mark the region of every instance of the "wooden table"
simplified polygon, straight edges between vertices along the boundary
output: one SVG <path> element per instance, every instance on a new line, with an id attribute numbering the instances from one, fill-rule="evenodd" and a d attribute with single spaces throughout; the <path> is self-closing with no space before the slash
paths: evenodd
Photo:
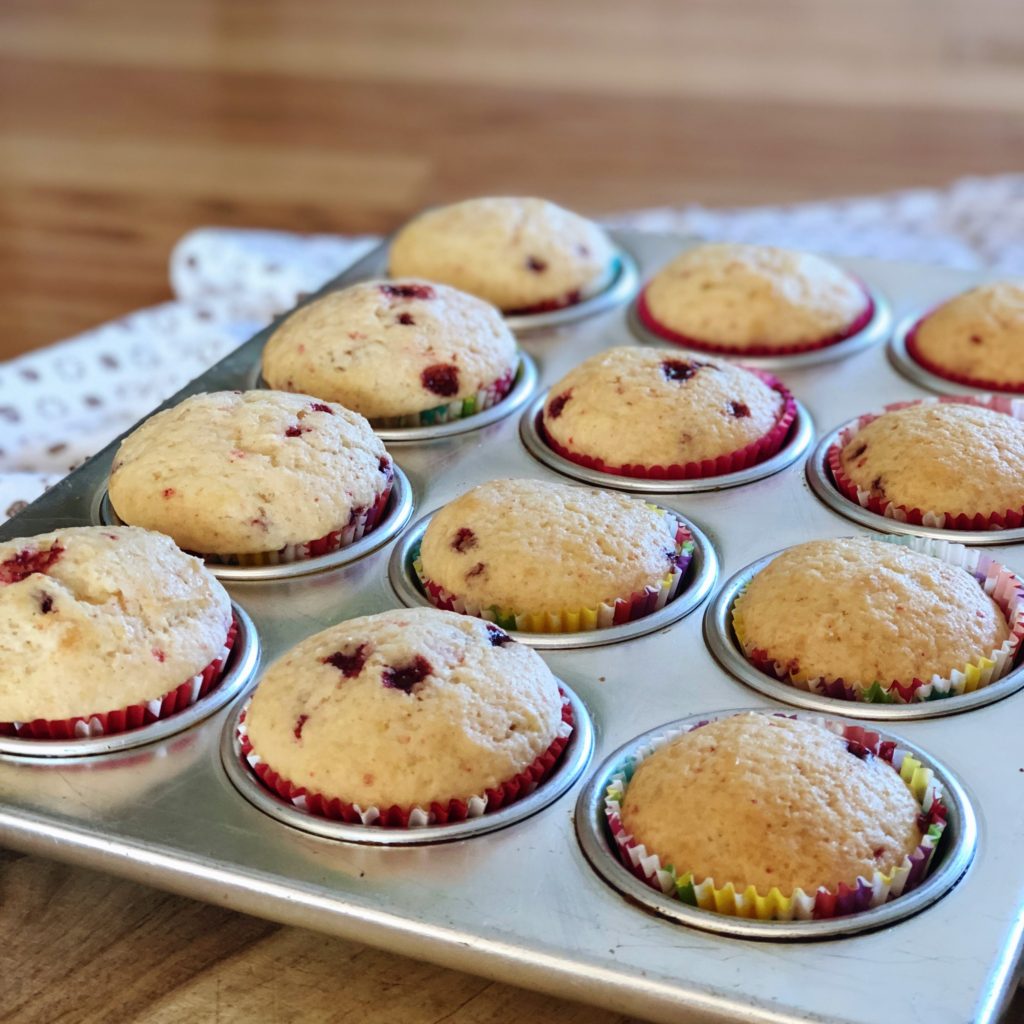
<path id="1" fill-rule="evenodd" d="M 0 20 L 0 358 L 9 357 L 167 297 L 166 260 L 173 242 L 196 224 L 219 224 L 342 232 L 387 231 L 424 204 L 484 193 L 537 193 L 592 214 L 662 204 L 741 204 L 844 195 L 915 185 L 940 185 L 962 174 L 1016 171 L 1024 149 L 1024 30 L 1018 0 L 860 0 L 856 5 L 814 0 L 635 0 L 521 0 L 517 2 L 302 0 L 63 0 L 3 0 Z M 300 1021 L 611 1024 L 625 1019 L 333 939 L 275 925 L 41 859 L 0 852 L 0 1018 L 4 1021 Z"/>

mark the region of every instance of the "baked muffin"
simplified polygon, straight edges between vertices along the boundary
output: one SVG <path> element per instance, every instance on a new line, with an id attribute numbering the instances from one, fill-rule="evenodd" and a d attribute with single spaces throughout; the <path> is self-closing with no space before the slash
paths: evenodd
<path id="1" fill-rule="evenodd" d="M 827 689 L 831 695 L 876 699 L 879 691 L 896 699 L 909 699 L 917 687 L 932 680 L 944 680 L 990 658 L 1012 639 L 1007 615 L 981 585 L 985 580 L 952 563 L 912 549 L 904 543 L 857 538 L 811 541 L 785 550 L 756 574 L 734 605 L 734 628 L 746 656 L 760 668 L 804 688 Z M 827 686 L 841 680 L 842 688 Z"/>
<path id="2" fill-rule="evenodd" d="M 167 533 L 183 548 L 219 562 L 259 563 L 293 561 L 336 550 L 372 529 L 384 510 L 393 478 L 392 461 L 365 419 L 341 406 L 305 395 L 268 391 L 201 393 L 151 417 L 123 441 L 113 462 L 109 484 L 110 503 L 122 521 Z"/>
<path id="3" fill-rule="evenodd" d="M 767 246 L 713 242 L 688 249 L 657 273 L 645 287 L 638 302 L 638 315 L 646 327 L 664 338 L 690 347 L 734 355 L 782 355 L 820 348 L 854 335 L 868 323 L 874 312 L 873 303 L 863 286 L 851 275 L 826 259 L 814 255 Z"/>
<path id="4" fill-rule="evenodd" d="M 876 417 L 861 419 L 861 425 L 828 454 L 836 482 L 847 496 L 885 515 L 897 510 L 913 521 L 921 521 L 922 512 L 942 519 L 947 528 L 980 529 L 1019 525 L 1024 507 L 1024 421 L 983 404 L 966 402 L 926 401 L 892 409 Z"/>
<path id="5" fill-rule="evenodd" d="M 327 295 L 299 309 L 276 330 L 265 347 L 262 359 L 263 377 L 272 388 L 309 394 L 339 403 L 381 425 L 416 425 L 458 418 L 491 406 L 510 391 L 518 361 L 516 342 L 497 310 L 483 301 L 449 287 L 412 280 L 364 282 Z"/>
<path id="6" fill-rule="evenodd" d="M 437 605 L 492 618 L 508 628 L 532 631 L 567 632 L 613 625 L 653 611 L 675 595 L 693 551 L 692 537 L 672 515 L 638 499 L 605 491 L 527 479 L 501 479 L 479 485 L 435 513 L 423 536 L 417 568 L 428 596 Z"/>
<path id="7" fill-rule="evenodd" d="M 634 346 L 612 348 L 592 357 L 569 372 L 550 391 L 541 420 L 549 445 L 566 458 L 604 471 L 633 476 L 650 476 L 654 467 L 661 467 L 664 476 L 685 477 L 713 475 L 737 470 L 768 457 L 780 448 L 796 410 L 786 389 L 772 378 L 709 356 L 689 357 Z"/>
<path id="8" fill-rule="evenodd" d="M 131 527 L 77 527 L 0 543 L 0 720 L 4 732 L 26 736 L 55 738 L 123 731 L 166 715 L 194 701 L 216 680 L 234 634 L 229 595 L 197 559 L 183 553 L 165 535 Z"/>
<path id="9" fill-rule="evenodd" d="M 264 780 L 284 796 L 293 797 L 304 792 L 308 809 L 333 816 L 395 824 L 427 823 L 423 813 L 408 819 L 415 807 L 440 820 L 466 815 L 471 800 L 479 813 L 482 797 L 490 810 L 513 798 L 516 787 L 533 788 L 522 774 L 532 772 L 534 783 L 552 766 L 569 735 L 557 682 L 541 658 L 529 648 L 515 642 L 494 624 L 432 608 L 394 610 L 343 622 L 304 640 L 271 666 L 257 686 L 245 720 L 247 756 Z"/>
<path id="10" fill-rule="evenodd" d="M 957 382 L 986 389 L 1015 392 L 1024 391 L 1024 281 L 1003 281 L 974 288 L 946 302 L 920 320 L 907 338 L 907 346 L 912 357 L 933 373 Z"/>
<path id="11" fill-rule="evenodd" d="M 571 305 L 605 287 L 613 272 L 614 251 L 603 229 L 590 221 L 543 199 L 514 197 L 477 198 L 425 211 L 400 230 L 390 246 L 389 271 L 393 277 L 416 277 L 446 283 L 488 301 L 507 313 L 539 312 Z"/>
<path id="12" fill-rule="evenodd" d="M 718 890 L 731 883 L 739 894 L 753 886 L 762 897 L 777 889 L 781 895 L 861 887 L 860 878 L 870 885 L 877 875 L 892 877 L 921 846 L 920 803 L 890 763 L 817 723 L 763 713 L 750 712 L 718 719 L 679 735 L 642 760 L 629 782 L 621 806 L 621 825 L 634 841 L 697 885 L 711 879 Z"/>

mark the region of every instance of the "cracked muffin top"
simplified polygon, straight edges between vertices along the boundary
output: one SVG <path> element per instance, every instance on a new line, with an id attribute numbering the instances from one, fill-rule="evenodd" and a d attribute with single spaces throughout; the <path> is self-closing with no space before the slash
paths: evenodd
<path id="1" fill-rule="evenodd" d="M 273 334 L 263 352 L 263 376 L 271 387 L 311 394 L 343 405 L 373 420 L 413 414 L 472 397 L 504 380 L 509 385 L 518 360 L 515 339 L 494 307 L 471 295 L 446 286 L 409 279 L 365 282 L 328 294 L 293 313 Z"/>
<path id="2" fill-rule="evenodd" d="M 696 883 L 712 877 L 717 888 L 732 882 L 740 893 L 751 884 L 764 896 L 775 886 L 787 897 L 797 888 L 812 896 L 822 885 L 833 890 L 841 883 L 855 888 L 859 876 L 870 880 L 876 870 L 887 875 L 917 848 L 922 838 L 917 819 L 922 809 L 896 770 L 884 759 L 851 751 L 848 741 L 815 722 L 750 712 L 712 721 L 670 741 L 641 762 L 626 790 L 621 817 L 624 828 L 651 852 L 682 874 L 692 870 Z"/>
<path id="3" fill-rule="evenodd" d="M 914 338 L 916 353 L 945 372 L 992 384 L 1017 387 L 1024 386 L 1024 281 L 1004 281 L 977 287 L 949 300 L 925 317 L 916 327 Z"/>
<path id="4" fill-rule="evenodd" d="M 903 545 L 865 539 L 808 541 L 782 552 L 758 573 L 735 603 L 736 629 L 748 658 L 759 651 L 765 659 L 783 666 L 788 674 L 805 679 L 843 680 L 852 684 L 928 681 L 936 675 L 947 679 L 952 671 L 988 656 L 1010 636 L 1003 613 L 970 572 Z"/>
<path id="5" fill-rule="evenodd" d="M 365 808 L 410 807 L 479 795 L 518 774 L 548 749 L 563 729 L 558 683 L 542 659 L 530 648 L 516 642 L 491 622 L 434 609 L 418 608 L 396 610 L 349 620 L 306 639 L 272 665 L 258 684 L 246 717 L 249 739 L 257 755 L 290 782 Z"/>
<path id="6" fill-rule="evenodd" d="M 762 438 L 778 423 L 785 399 L 753 372 L 709 356 L 696 357 L 628 345 L 606 350 L 581 363 L 552 387 L 544 408 L 543 425 L 550 438 L 573 453 L 600 459 L 610 466 L 686 464 L 732 453 Z"/>
<path id="7" fill-rule="evenodd" d="M 449 503 L 432 517 L 423 537 L 420 555 L 423 575 L 470 605 L 519 613 L 575 611 L 626 598 L 648 586 L 657 589 L 676 566 L 676 519 L 639 499 L 606 491 L 530 479 L 503 479 L 482 484 Z"/>
<path id="8" fill-rule="evenodd" d="M 123 521 L 167 533 L 184 549 L 209 556 L 269 552 L 315 540 L 342 529 L 373 505 L 392 480 L 393 466 L 384 446 L 361 415 L 311 396 L 270 391 L 200 393 L 149 418 L 122 442 L 110 470 L 109 495 L 114 510 Z"/>
<path id="9" fill-rule="evenodd" d="M 649 314 L 658 324 L 689 339 L 742 352 L 751 347 L 780 348 L 797 345 L 811 345 L 844 333 L 866 313 L 870 302 L 863 288 L 851 275 L 823 257 L 769 246 L 730 243 L 710 243 L 689 248 L 655 275 L 642 293 Z"/>
<path id="10" fill-rule="evenodd" d="M 396 277 L 418 277 L 445 283 L 484 299 L 506 312 L 527 312 L 570 305 L 602 288 L 612 273 L 613 249 L 605 232 L 592 222 L 549 201 L 536 198 L 494 197 L 469 200 L 423 212 L 399 231 L 391 244 L 389 272 Z"/>
<path id="11" fill-rule="evenodd" d="M 113 711 L 161 697 L 199 673 L 222 654 L 232 617 L 228 594 L 199 560 L 182 552 L 168 536 L 137 528 L 100 526 L 70 528 L 0 543 L 0 722 L 29 722 L 37 719 L 58 720 Z"/>
<path id="12" fill-rule="evenodd" d="M 842 469 L 858 488 L 883 501 L 921 511 L 978 514 L 1003 513 L 1024 508 L 1024 421 L 979 405 L 928 401 L 882 414 L 856 432 L 839 453 Z"/>

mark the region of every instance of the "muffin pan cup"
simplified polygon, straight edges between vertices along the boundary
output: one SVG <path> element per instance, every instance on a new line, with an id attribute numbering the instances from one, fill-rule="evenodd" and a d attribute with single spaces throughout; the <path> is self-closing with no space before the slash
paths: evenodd
<path id="1" fill-rule="evenodd" d="M 1020 786 L 1019 694 L 951 716 L 904 722 L 899 731 L 955 771 L 977 814 L 979 841 L 971 866 L 951 892 L 914 915 L 872 932 L 790 942 L 718 934 L 663 918 L 610 886 L 590 867 L 576 839 L 572 809 L 592 767 L 542 810 L 484 834 L 438 842 L 384 845 L 326 836 L 280 820 L 239 792 L 221 752 L 254 674 L 231 702 L 204 719 L 193 709 L 153 727 L 144 745 L 127 750 L 103 737 L 88 756 L 35 756 L 0 751 L 0 844 L 102 870 L 255 915 L 332 934 L 652 1021 L 788 1024 L 841 1018 L 844 1024 L 927 1018 L 931 1024 L 994 1024 L 1013 986 L 1024 935 L 1023 791 Z M 578 695 L 593 719 L 594 764 L 634 737 L 675 719 L 751 703 L 786 711 L 787 705 L 746 686 L 718 664 L 702 635 L 703 614 L 659 625 L 654 615 L 629 624 L 631 637 L 600 629 L 599 646 L 578 647 L 579 633 L 539 651 L 554 673 Z M 349 549 L 323 572 L 314 564 L 233 573 L 224 584 L 252 619 L 266 664 L 330 624 L 399 606 L 387 569 L 392 544 L 380 527 L 365 550 Z M 727 575 L 799 541 L 863 532 L 808 493 L 808 481 L 795 465 L 727 489 L 646 495 L 685 520 L 696 520 Z M 405 443 L 397 454 L 418 508 L 437 509 L 473 486 L 495 478 L 559 479 L 520 443 L 518 415 L 497 419 L 481 430 Z M 868 409 L 925 394 L 892 369 L 880 345 L 840 364 L 800 367 L 787 359 L 784 380 L 817 422 L 838 423 Z M 537 365 L 540 387 L 549 387 L 580 361 L 629 338 L 628 309 L 619 299 L 602 313 L 519 335 L 518 343 Z M 22 537 L 98 521 L 98 507 L 117 446 L 115 441 L 0 529 L 0 538 Z M 979 275 L 865 260 L 843 260 L 852 272 L 884 289 L 901 315 L 978 282 Z M 167 401 L 170 407 L 189 394 L 252 387 L 270 326 Z M 616 244 L 635 256 L 645 279 L 689 242 L 676 237 L 617 231 Z M 339 288 L 386 272 L 387 250 L 384 245 L 324 288 Z M 990 553 L 1012 567 L 1024 569 L 1024 542 Z M 700 606 L 695 560 L 688 574 L 688 591 L 665 607 L 674 614 L 687 594 Z M 855 716 L 861 706 L 829 703 L 827 717 Z M 628 490 L 635 481 L 599 477 L 585 482 Z M 553 796 L 551 779 L 528 799 Z M 262 786 L 251 794 L 282 804 Z M 888 707 L 869 706 L 877 723 Z M 645 886 L 636 899 L 659 895 Z M 526 802 L 498 812 L 529 810 Z"/>
<path id="2" fill-rule="evenodd" d="M 898 751 L 909 753 L 930 770 L 941 787 L 947 814 L 946 825 L 924 880 L 885 903 L 841 916 L 804 920 L 765 920 L 714 911 L 685 903 L 654 888 L 623 863 L 607 821 L 605 800 L 608 789 L 629 762 L 642 759 L 646 748 L 704 723 L 746 711 L 765 712 L 764 708 L 744 708 L 690 716 L 646 732 L 620 747 L 597 768 L 578 797 L 575 817 L 577 838 L 585 858 L 598 875 L 630 901 L 667 920 L 734 938 L 804 941 L 838 938 L 890 925 L 922 910 L 946 894 L 966 872 L 976 852 L 978 832 L 975 813 L 960 783 L 945 766 L 908 741 L 878 729 L 870 730 L 882 740 L 895 742 Z M 858 724 L 830 714 L 825 721 L 857 729 Z M 819 716 L 781 712 L 771 712 L 821 722 Z"/>
<path id="3" fill-rule="evenodd" d="M 575 632 L 526 632 L 504 627 L 514 639 L 540 650 L 592 647 L 622 642 L 665 628 L 695 610 L 710 593 L 718 576 L 718 560 L 711 542 L 704 533 L 689 520 L 672 510 L 665 510 L 681 522 L 691 534 L 695 549 L 676 595 L 661 608 L 617 625 Z M 436 607 L 425 592 L 414 566 L 423 536 L 436 510 L 417 521 L 400 539 L 393 549 L 389 565 L 389 579 L 400 601 L 407 606 Z"/>

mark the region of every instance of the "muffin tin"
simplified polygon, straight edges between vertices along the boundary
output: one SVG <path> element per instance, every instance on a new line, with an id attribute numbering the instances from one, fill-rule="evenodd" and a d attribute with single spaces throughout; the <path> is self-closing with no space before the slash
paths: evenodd
<path id="1" fill-rule="evenodd" d="M 560 796 L 553 778 L 537 791 L 553 802 L 492 832 L 425 845 L 371 845 L 304 831 L 241 796 L 230 763 L 230 729 L 247 696 L 185 729 L 133 749 L 59 758 L 0 753 L 0 842 L 29 852 L 74 861 L 279 921 L 328 931 L 455 967 L 655 1020 L 791 1022 L 830 1019 L 867 1024 L 878 1020 L 993 1021 L 1008 998 L 1024 934 L 1024 799 L 1019 734 L 1024 695 L 954 714 L 899 722 L 898 736 L 943 768 L 967 810 L 938 862 L 955 864 L 969 844 L 971 814 L 978 820 L 974 859 L 952 890 L 898 923 L 856 936 L 823 927 L 807 942 L 756 941 L 689 927 L 613 888 L 592 868 L 574 833 L 574 806 L 601 775 L 591 764 Z M 718 665 L 703 637 L 697 612 L 646 633 L 593 647 L 543 648 L 544 659 L 591 713 L 596 762 L 663 723 L 756 703 L 783 712 L 798 692 L 756 693 Z M 657 501 L 697 524 L 727 577 L 775 551 L 807 539 L 865 532 L 812 493 L 799 456 L 776 472 L 724 490 L 659 491 Z M 255 626 L 266 665 L 302 638 L 335 622 L 401 604 L 388 576 L 389 540 L 375 530 L 375 545 L 302 575 L 256 572 L 222 577 Z M 595 351 L 630 341 L 628 293 L 687 244 L 676 237 L 617 232 L 623 271 L 603 299 L 514 324 L 546 387 Z M 473 430 L 394 446 L 408 481 L 409 516 L 439 507 L 478 482 L 507 475 L 552 479 L 555 471 L 524 448 L 514 414 Z M 775 368 L 818 426 L 827 431 L 865 411 L 926 392 L 888 364 L 878 327 L 867 345 L 825 350 L 842 362 L 814 363 L 793 356 Z M 96 522 L 116 441 L 1 529 L 1 538 Z M 900 315 L 925 308 L 980 281 L 982 275 L 864 260 L 843 261 Z M 269 327 L 171 399 L 170 405 L 195 392 L 251 386 Z M 387 259 L 382 247 L 331 284 L 335 288 L 380 273 Z M 1000 547 L 998 559 L 1019 570 L 1024 566 L 1024 542 Z M 832 708 L 829 717 L 855 714 L 855 706 Z M 872 516 L 872 530 L 897 526 Z M 586 799 L 575 824 L 587 825 Z"/>

